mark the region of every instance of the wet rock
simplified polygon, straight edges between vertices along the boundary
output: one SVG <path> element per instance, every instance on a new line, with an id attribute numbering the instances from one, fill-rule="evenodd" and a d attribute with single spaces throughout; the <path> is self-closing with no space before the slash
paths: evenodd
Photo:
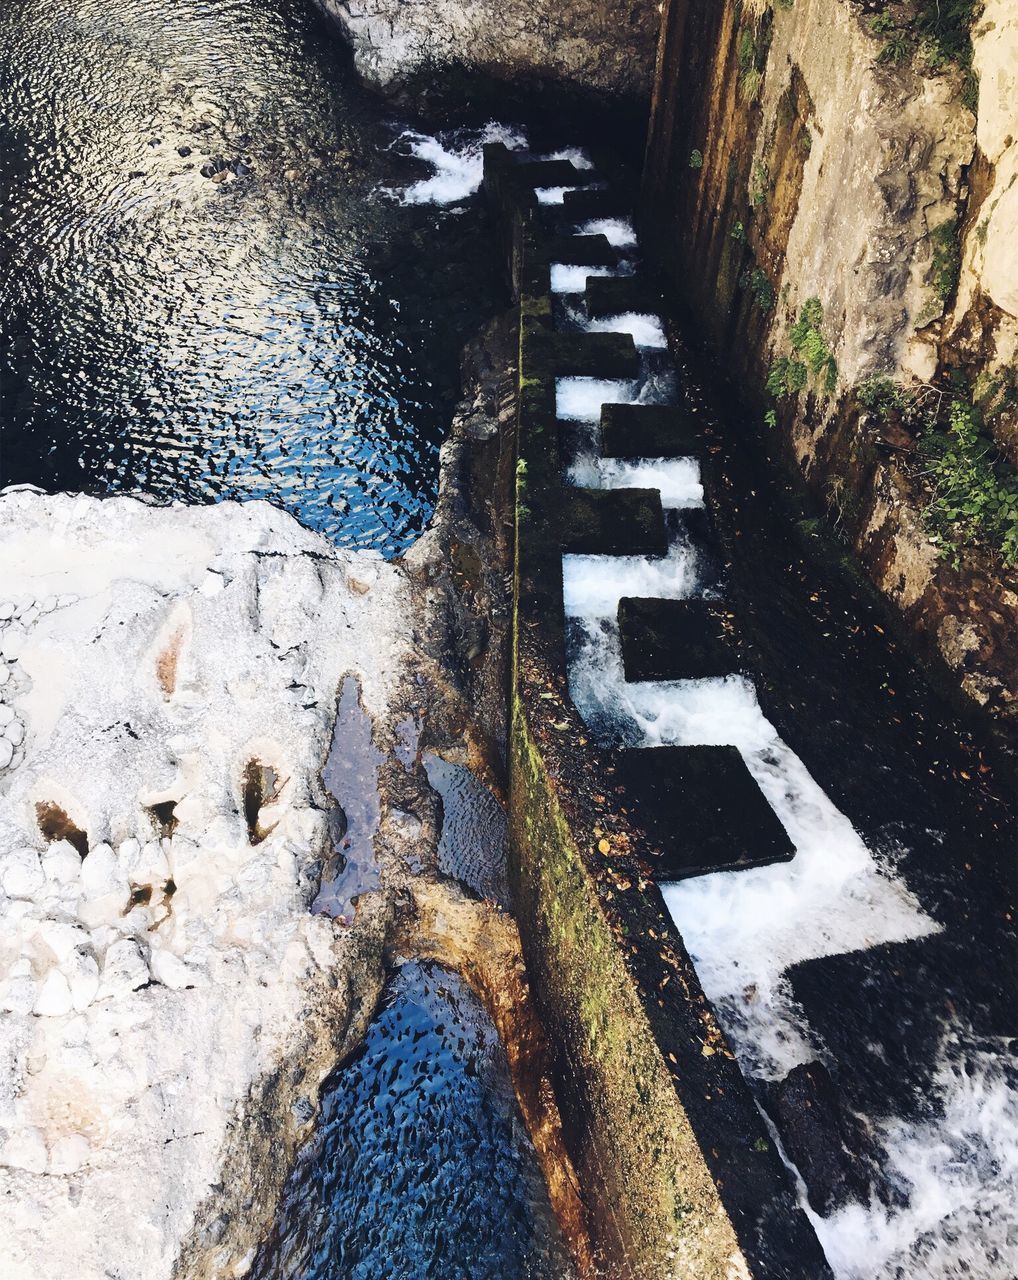
<path id="1" fill-rule="evenodd" d="M 787 1153 L 799 1170 L 807 1187 L 809 1203 L 817 1213 L 826 1216 L 850 1202 L 867 1203 L 870 1197 L 871 1181 L 869 1141 L 860 1124 L 844 1110 L 830 1074 L 820 1062 L 811 1062 L 794 1067 L 783 1080 L 768 1087 L 766 1104 Z"/>

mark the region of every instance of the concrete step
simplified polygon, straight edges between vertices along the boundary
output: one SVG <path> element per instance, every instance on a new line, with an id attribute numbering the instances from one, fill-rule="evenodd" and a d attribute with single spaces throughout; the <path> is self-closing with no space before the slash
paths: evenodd
<path id="1" fill-rule="evenodd" d="M 586 290 L 586 307 L 591 320 L 625 313 L 660 314 L 663 306 L 662 295 L 643 275 L 613 277 L 592 277 L 588 279 Z"/>
<path id="2" fill-rule="evenodd" d="M 743 869 L 792 859 L 796 850 L 736 748 L 725 746 L 634 748 L 620 753 L 615 774 L 624 787 L 630 813 L 645 830 L 651 847 L 647 858 L 658 881 L 676 880 L 718 871 Z"/>
<path id="3" fill-rule="evenodd" d="M 616 266 L 619 259 L 618 252 L 610 243 L 604 234 L 590 235 L 556 236 L 550 239 L 547 244 L 547 257 L 549 262 L 570 265 L 603 266 Z"/>
<path id="4" fill-rule="evenodd" d="M 516 163 L 509 171 L 507 176 L 516 184 L 533 188 L 585 186 L 596 180 L 596 176 L 592 170 L 580 170 L 569 160 L 548 160 L 542 161 L 524 160 Z"/>
<path id="5" fill-rule="evenodd" d="M 618 616 L 624 672 L 627 681 L 662 681 L 726 676 L 737 669 L 733 646 L 724 626 L 726 616 L 717 604 L 700 599 L 674 600 L 639 598 L 623 598 L 619 605 Z"/>
<path id="6" fill-rule="evenodd" d="M 882 944 L 863 951 L 805 961 L 790 969 L 787 976 L 794 998 L 836 1062 L 855 1062 L 856 1068 L 845 1082 L 851 1106 L 866 1114 L 921 1119 L 928 1106 L 945 1036 L 963 1027 L 975 1044 L 1018 1037 L 1018 1005 L 1010 982 L 1001 979 L 1018 971 L 1018 953 L 1013 935 L 978 927 L 955 915 L 958 906 L 946 899 L 939 914 L 947 917 L 945 932 L 912 941 Z M 846 1019 L 840 1003 L 831 993 L 854 991 L 851 1019 Z"/>
<path id="7" fill-rule="evenodd" d="M 563 489 L 562 549 L 564 553 L 598 555 L 636 555 L 663 556 L 667 549 L 667 535 L 659 491 L 655 489 L 628 489 L 606 490 L 576 487 Z"/>
<path id="8" fill-rule="evenodd" d="M 640 371 L 639 354 L 631 334 L 607 333 L 580 333 L 550 333 L 544 352 L 549 374 L 556 377 L 592 377 L 624 380 L 638 378 Z"/>
<path id="9" fill-rule="evenodd" d="M 627 216 L 631 213 L 632 203 L 622 192 L 608 189 L 592 189 L 577 191 L 565 191 L 563 198 L 563 212 L 569 219 L 576 219 Z M 557 185 L 576 185 L 572 183 L 562 183 Z"/>
<path id="10" fill-rule="evenodd" d="M 605 404 L 601 411 L 602 456 L 609 458 L 670 458 L 700 455 L 702 449 L 696 419 L 684 409 L 670 406 L 617 404 Z"/>

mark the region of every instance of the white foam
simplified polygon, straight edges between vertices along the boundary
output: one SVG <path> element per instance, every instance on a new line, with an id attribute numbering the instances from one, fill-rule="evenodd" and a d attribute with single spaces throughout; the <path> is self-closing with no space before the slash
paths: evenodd
<path id="1" fill-rule="evenodd" d="M 632 381 L 599 379 L 588 377 L 568 377 L 556 379 L 556 415 L 564 419 L 594 422 L 600 421 L 601 406 L 606 403 L 636 403 L 638 385 Z"/>
<path id="2" fill-rule="evenodd" d="M 465 200 L 479 189 L 483 178 L 483 148 L 486 143 L 501 142 L 511 149 L 520 149 L 526 145 L 526 134 L 502 124 L 491 122 L 479 130 L 457 130 L 432 136 L 406 129 L 392 145 L 404 144 L 411 155 L 430 164 L 434 171 L 432 175 L 402 190 L 384 189 L 403 204 L 426 204 L 447 205 Z"/>
<path id="3" fill-rule="evenodd" d="M 536 188 L 535 193 L 540 204 L 562 204 L 566 192 L 577 190 L 581 188 L 574 186 L 559 186 L 555 187 Z"/>
<path id="4" fill-rule="evenodd" d="M 652 349 L 663 349 L 667 347 L 667 339 L 661 319 L 653 314 L 623 313 L 618 315 L 586 321 L 584 327 L 589 332 L 614 332 L 631 334 L 637 347 Z"/>
<path id="5" fill-rule="evenodd" d="M 584 235 L 605 235 L 611 244 L 620 248 L 631 248 L 637 246 L 637 237 L 632 222 L 628 219 L 618 218 L 591 219 L 577 227 L 577 234 Z"/>
<path id="6" fill-rule="evenodd" d="M 620 274 L 619 268 L 614 267 L 566 264 L 556 263 L 551 265 L 551 292 L 556 293 L 580 293 L 586 289 L 587 278 L 612 276 Z"/>
<path id="7" fill-rule="evenodd" d="M 538 161 L 569 161 L 577 168 L 583 170 L 592 170 L 594 165 L 587 151 L 577 147 L 568 147 L 550 153 L 533 157 Z"/>
<path id="8" fill-rule="evenodd" d="M 564 603 L 567 615 L 592 621 L 616 615 L 619 600 L 623 595 L 667 599 L 684 599 L 696 593 L 697 565 L 695 554 L 685 542 L 675 540 L 664 557 L 568 555 L 563 558 Z M 577 705 L 583 714 L 583 708 L 577 699 Z"/>
<path id="9" fill-rule="evenodd" d="M 849 1204 L 825 1219 L 805 1207 L 838 1280 L 899 1280 L 903 1275 L 931 1280 L 957 1280 L 962 1276 L 988 1280 L 1009 1280 L 1018 1274 L 1018 1240 L 1014 1208 L 1018 1200 L 1018 1097 L 1003 1065 L 1010 1053 L 1004 1040 L 976 1041 L 958 1026 L 942 1042 L 929 1098 L 939 1114 L 925 1122 L 878 1121 L 873 1136 L 883 1150 L 885 1172 L 907 1191 L 907 1205 L 890 1209 L 877 1202 L 870 1205 Z"/>
<path id="10" fill-rule="evenodd" d="M 570 469 L 568 478 L 572 483 L 588 487 L 606 489 L 633 488 L 650 488 L 659 489 L 662 505 L 667 508 L 703 507 L 704 494 L 698 461 L 694 458 L 621 460 L 596 458 L 591 454 L 581 454 Z"/>

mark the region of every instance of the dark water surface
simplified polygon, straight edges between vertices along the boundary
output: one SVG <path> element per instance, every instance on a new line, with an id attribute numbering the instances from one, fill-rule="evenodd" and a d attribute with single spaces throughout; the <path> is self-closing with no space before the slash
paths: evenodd
<path id="1" fill-rule="evenodd" d="M 455 394 L 459 347 L 490 307 L 495 276 L 474 215 L 456 217 L 434 208 L 402 207 L 379 191 L 420 177 L 420 166 L 390 149 L 399 129 L 358 86 L 336 35 L 307 0 L 6 0 L 0 9 L 0 383 L 0 482 L 101 493 L 143 490 L 161 500 L 271 499 L 341 544 L 400 552 L 429 517 L 436 484 L 437 452 Z"/>
<path id="2" fill-rule="evenodd" d="M 286 1184 L 278 1226 L 253 1263 L 252 1280 L 567 1280 L 572 1271 L 552 1214 L 538 1164 L 516 1105 L 504 1053 L 493 1025 L 476 998 L 459 978 L 437 968 L 410 962 L 399 971 L 360 1051 L 328 1079 L 322 1089 L 322 1115 L 313 1141 L 302 1152 Z"/>

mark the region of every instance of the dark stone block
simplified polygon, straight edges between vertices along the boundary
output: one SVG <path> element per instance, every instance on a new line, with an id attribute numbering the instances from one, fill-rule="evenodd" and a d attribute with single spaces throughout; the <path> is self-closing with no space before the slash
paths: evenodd
<path id="1" fill-rule="evenodd" d="M 581 333 L 550 334 L 547 343 L 542 346 L 541 358 L 549 375 L 554 377 L 585 376 L 609 379 L 634 379 L 639 376 L 641 366 L 638 352 L 631 334 L 609 333 Z"/>
<path id="2" fill-rule="evenodd" d="M 601 411 L 602 453 L 603 457 L 626 458 L 699 456 L 702 448 L 695 417 L 678 407 L 634 404 L 605 404 Z"/>
<path id="3" fill-rule="evenodd" d="M 580 170 L 568 160 L 531 161 L 526 160 L 517 162 L 508 173 L 508 178 L 517 185 L 535 188 L 574 186 L 585 186 L 595 180 L 592 170 Z"/>
<path id="4" fill-rule="evenodd" d="M 549 262 L 571 265 L 602 266 L 616 266 L 619 259 L 618 252 L 603 234 L 553 237 L 547 244 L 547 254 Z"/>
<path id="5" fill-rule="evenodd" d="M 737 667 L 731 642 L 724 629 L 724 619 L 717 606 L 703 600 L 673 600 L 625 598 L 620 601 L 618 615 L 623 663 L 626 681 L 655 681 L 722 676 L 732 673 Z"/>
<path id="6" fill-rule="evenodd" d="M 806 1183 L 810 1205 L 819 1215 L 826 1216 L 850 1202 L 868 1203 L 876 1167 L 876 1153 L 860 1122 L 844 1109 L 833 1081 L 825 1067 L 817 1061 L 795 1066 L 781 1081 L 768 1084 L 765 1091 L 766 1107 L 778 1131 L 785 1149 Z"/>
<path id="7" fill-rule="evenodd" d="M 864 951 L 806 961 L 788 970 L 788 977 L 794 997 L 836 1060 L 853 1062 L 853 1070 L 843 1083 L 853 1109 L 873 1117 L 893 1115 L 909 1120 L 923 1121 L 937 1105 L 933 1076 L 947 1054 L 960 1072 L 968 1055 L 980 1047 L 1018 1037 L 1018 1003 L 1014 998 L 1013 974 L 1018 973 L 1018 958 L 1014 937 L 995 938 L 985 931 L 956 927 L 936 936 L 872 947 Z M 831 991 L 852 990 L 852 1019 L 846 1019 L 839 1003 L 830 999 Z"/>
<path id="8" fill-rule="evenodd" d="M 645 828 L 650 844 L 661 852 L 648 858 L 658 881 L 669 881 L 717 871 L 741 869 L 792 859 L 795 849 L 779 820 L 764 797 L 737 749 L 727 746 L 633 748 L 619 753 L 617 772 L 635 819 Z"/>
<path id="9" fill-rule="evenodd" d="M 599 189 L 577 191 L 565 191 L 563 199 L 563 211 L 570 219 L 601 218 L 627 216 L 631 211 L 632 203 L 622 191 Z"/>
<path id="10" fill-rule="evenodd" d="M 660 497 L 658 490 L 638 489 L 603 490 L 580 488 L 564 488 L 561 493 L 564 503 L 562 549 L 566 553 L 604 555 L 640 555 L 663 556 L 667 549 L 667 537 Z"/>
<path id="11" fill-rule="evenodd" d="M 646 281 L 646 277 L 644 276 L 590 277 L 587 282 L 586 293 L 587 314 L 593 319 L 633 312 L 640 314 L 660 314 L 663 308 L 661 293 Z"/>

